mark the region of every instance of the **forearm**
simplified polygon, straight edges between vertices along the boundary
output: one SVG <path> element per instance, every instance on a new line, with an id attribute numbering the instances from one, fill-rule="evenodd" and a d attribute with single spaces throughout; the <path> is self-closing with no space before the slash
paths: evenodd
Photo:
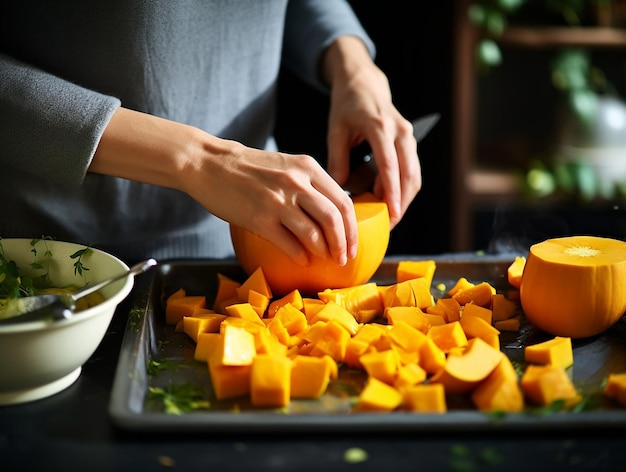
<path id="1" fill-rule="evenodd" d="M 343 36 L 336 39 L 325 51 L 321 58 L 320 71 L 323 80 L 332 87 L 333 84 L 343 83 L 355 76 L 364 65 L 372 66 L 372 59 L 368 50 L 362 40 L 354 36 Z"/>
<path id="2" fill-rule="evenodd" d="M 226 152 L 234 143 L 209 135 L 194 127 L 182 124 L 143 113 L 123 108 L 119 108 L 114 114 L 103 134 L 88 171 L 185 191 L 185 180 L 195 174 L 187 171 L 202 159 L 202 166 L 211 166 L 212 159 L 205 159 L 207 152 L 217 154 Z"/>

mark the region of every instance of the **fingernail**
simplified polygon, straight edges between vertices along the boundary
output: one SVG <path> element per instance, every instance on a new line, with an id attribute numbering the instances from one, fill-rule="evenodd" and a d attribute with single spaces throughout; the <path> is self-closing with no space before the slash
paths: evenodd
<path id="1" fill-rule="evenodd" d="M 347 262 L 347 255 L 344 253 L 343 253 L 339 256 L 338 260 L 338 264 L 341 266 L 345 266 Z"/>

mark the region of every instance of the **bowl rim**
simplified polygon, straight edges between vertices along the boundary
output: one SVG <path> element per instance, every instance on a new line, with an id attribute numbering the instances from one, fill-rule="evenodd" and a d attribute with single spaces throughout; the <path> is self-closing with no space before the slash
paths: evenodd
<path id="1" fill-rule="evenodd" d="M 64 327 L 72 324 L 81 323 L 93 318 L 107 313 L 108 309 L 114 308 L 125 299 L 131 291 L 134 285 L 134 277 L 127 277 L 122 287 L 110 297 L 97 305 L 80 312 L 80 316 L 74 316 L 68 319 L 59 320 L 52 323 L 45 321 L 33 321 L 15 324 L 11 324 L 4 326 L 0 326 L 0 334 L 34 331 L 62 329 Z M 129 266 L 122 260 L 116 256 L 108 252 L 95 247 L 90 247 L 94 252 L 111 259 L 120 265 L 120 271 L 125 270 L 129 270 Z M 86 246 L 78 243 L 67 241 L 53 239 L 48 242 L 55 244 L 71 245 L 84 247 Z M 8 241 L 29 242 L 34 238 L 1 238 L 0 242 Z"/>

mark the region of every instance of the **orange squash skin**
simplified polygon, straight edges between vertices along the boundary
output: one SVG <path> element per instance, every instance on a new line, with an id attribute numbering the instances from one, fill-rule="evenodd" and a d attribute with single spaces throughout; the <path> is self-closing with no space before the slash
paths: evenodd
<path id="1" fill-rule="evenodd" d="M 561 238 L 550 239 L 531 246 L 525 265 L 520 286 L 520 299 L 524 313 L 533 324 L 544 331 L 553 335 L 575 338 L 583 338 L 596 335 L 606 330 L 619 320 L 626 310 L 626 242 L 605 238 L 589 236 L 572 236 Z"/>
<path id="2" fill-rule="evenodd" d="M 281 295 L 297 289 L 303 294 L 314 295 L 323 290 L 330 288 L 341 288 L 358 285 L 367 282 L 373 275 L 380 265 L 388 248 L 390 231 L 388 210 L 386 204 L 378 199 L 373 194 L 365 193 L 354 198 L 354 203 L 359 235 L 357 256 L 344 266 L 340 266 L 328 258 L 323 259 L 310 255 L 310 264 L 306 267 L 302 267 L 293 262 L 283 251 L 268 241 L 236 225 L 230 225 L 231 237 L 237 258 L 247 275 L 251 273 L 260 266 L 274 294 Z"/>

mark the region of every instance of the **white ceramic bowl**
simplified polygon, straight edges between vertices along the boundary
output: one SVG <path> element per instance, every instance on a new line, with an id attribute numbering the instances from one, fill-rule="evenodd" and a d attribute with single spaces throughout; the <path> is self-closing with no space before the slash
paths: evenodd
<path id="1" fill-rule="evenodd" d="M 77 314 L 70 319 L 51 323 L 40 321 L 0 326 L 0 405 L 23 403 L 47 397 L 68 387 L 79 378 L 82 367 L 99 345 L 111 321 L 117 305 L 129 294 L 134 284 L 133 277 L 128 277 L 103 288 L 100 292 L 105 298 L 103 302 Z M 42 274 L 41 270 L 32 272 L 31 264 L 36 260 L 45 260 L 46 248 L 51 252 L 49 268 L 50 279 L 55 286 L 77 285 L 81 286 L 90 281 L 96 282 L 129 269 L 122 260 L 92 247 L 92 253 L 81 262 L 88 269 L 81 275 L 75 274 L 74 261 L 70 256 L 86 246 L 72 243 L 47 240 L 35 243 L 36 255 L 32 252 L 31 239 L 0 239 L 6 259 L 15 261 L 21 271 Z"/>

